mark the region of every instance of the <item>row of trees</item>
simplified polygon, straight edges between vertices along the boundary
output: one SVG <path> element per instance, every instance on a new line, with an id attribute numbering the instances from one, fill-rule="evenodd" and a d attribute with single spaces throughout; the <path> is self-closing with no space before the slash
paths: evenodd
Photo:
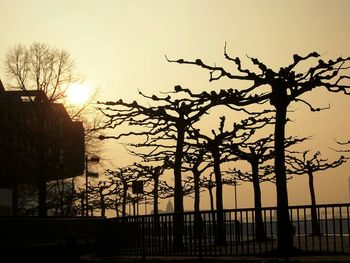
<path id="1" fill-rule="evenodd" d="M 122 216 L 126 216 L 126 203 L 136 201 L 128 193 L 131 183 L 136 180 L 146 181 L 146 191 L 144 197 L 153 200 L 153 212 L 158 213 L 158 198 L 174 197 L 175 218 L 174 222 L 175 244 L 178 248 L 182 248 L 183 220 L 182 216 L 184 195 L 194 194 L 194 211 L 200 211 L 200 192 L 202 188 L 208 189 L 212 208 L 214 210 L 212 188 L 216 189 L 216 204 L 218 243 L 225 243 L 223 216 L 223 184 L 232 184 L 240 180 L 252 183 L 254 191 L 256 238 L 261 240 L 265 238 L 261 212 L 261 199 L 260 182 L 271 181 L 276 183 L 279 248 L 282 254 L 293 249 L 292 232 L 288 210 L 287 181 L 292 174 L 308 174 L 312 205 L 316 204 L 315 192 L 313 186 L 313 176 L 316 171 L 337 167 L 346 161 L 343 156 L 332 162 L 321 158 L 318 152 L 310 156 L 308 151 L 303 150 L 299 152 L 291 150 L 296 144 L 304 145 L 309 138 L 285 137 L 288 107 L 292 101 L 306 104 L 313 111 L 321 111 L 299 97 L 305 93 L 316 89 L 323 88 L 331 92 L 342 92 L 349 94 L 349 77 L 343 71 L 347 70 L 350 58 L 338 58 L 334 60 L 323 61 L 315 51 L 305 56 L 294 55 L 292 63 L 275 71 L 267 66 L 256 58 L 247 58 L 257 70 L 244 68 L 240 59 L 231 57 L 227 54 L 225 46 L 224 56 L 236 69 L 234 74 L 222 67 L 208 65 L 201 60 L 189 61 L 183 59 L 167 61 L 174 63 L 192 65 L 208 70 L 210 82 L 226 78 L 242 82 L 247 85 L 241 89 L 226 89 L 197 92 L 177 85 L 173 91 L 159 95 L 147 95 L 140 92 L 141 97 L 149 104 L 120 101 L 100 102 L 100 109 L 107 121 L 101 126 L 100 118 L 90 122 L 85 122 L 87 143 L 91 143 L 102 130 L 112 129 L 122 125 L 128 130 L 113 136 L 99 135 L 100 139 L 118 139 L 133 137 L 124 144 L 129 153 L 140 158 L 141 162 L 125 167 L 106 171 L 107 179 L 90 185 L 87 189 L 76 184 L 74 179 L 54 182 L 41 181 L 39 189 L 39 215 L 45 215 L 47 211 L 47 196 L 51 201 L 49 207 L 61 215 L 84 214 L 85 200 L 84 196 L 88 194 L 91 201 L 91 212 L 98 206 L 103 216 L 108 208 L 115 209 L 118 216 L 121 209 Z M 52 102 L 64 99 L 66 85 L 76 78 L 72 74 L 74 67 L 68 54 L 36 42 L 28 49 L 20 45 L 9 52 L 5 64 L 9 77 L 16 81 L 15 87 L 25 90 L 35 89 L 44 90 Z M 203 128 L 203 120 L 211 110 L 226 107 L 234 118 L 237 115 L 243 116 L 240 121 L 230 123 L 231 116 L 221 116 L 217 125 L 210 125 L 211 133 L 206 133 Z M 226 163 L 232 163 L 243 160 L 251 166 L 248 171 L 235 168 L 230 170 L 224 169 Z M 166 170 L 173 170 L 173 184 L 160 178 Z M 84 119 L 85 107 L 71 112 L 71 117 Z M 314 235 L 318 233 L 317 217 L 313 209 L 313 227 Z M 299 73 L 295 70 L 303 64 L 310 65 L 307 70 Z M 92 147 L 87 147 L 95 152 L 98 148 L 94 142 Z M 196 217 L 196 223 L 201 219 Z M 271 126 L 274 131 L 271 135 Z"/>
<path id="2" fill-rule="evenodd" d="M 247 57 L 257 70 L 244 68 L 240 59 L 229 56 L 225 46 L 224 56 L 235 68 L 234 74 L 222 67 L 209 65 L 199 59 L 192 61 L 181 59 L 167 61 L 174 63 L 192 65 L 209 71 L 209 81 L 215 81 L 225 78 L 244 82 L 247 87 L 240 89 L 222 89 L 218 91 L 209 91 L 195 92 L 177 85 L 174 90 L 163 95 L 146 95 L 140 92 L 141 96 L 149 101 L 147 106 L 135 101 L 127 102 L 122 100 L 102 102 L 100 109 L 108 120 L 103 128 L 110 129 L 125 125 L 132 131 L 121 133 L 114 136 L 100 136 L 101 139 L 120 139 L 124 137 L 135 136 L 142 140 L 137 143 L 127 143 L 126 145 L 131 153 L 143 157 L 145 162 L 153 162 L 166 161 L 174 171 L 174 202 L 175 214 L 174 225 L 176 234 L 175 243 L 180 249 L 182 245 L 183 221 L 182 217 L 184 189 L 182 175 L 184 171 L 193 171 L 194 185 L 198 185 L 198 177 L 210 166 L 215 176 L 218 242 L 224 244 L 225 238 L 223 229 L 222 178 L 221 163 L 241 158 L 248 161 L 252 167 L 252 174 L 259 175 L 259 183 L 262 175 L 272 174 L 276 184 L 278 230 L 278 248 L 283 254 L 293 249 L 292 229 L 288 209 L 287 175 L 286 162 L 291 166 L 290 171 L 295 172 L 297 165 L 296 159 L 286 157 L 286 148 L 306 138 L 286 138 L 285 131 L 288 108 L 292 101 L 306 104 L 311 111 L 320 111 L 300 97 L 305 93 L 323 88 L 331 92 L 341 92 L 349 95 L 349 78 L 343 71 L 347 70 L 350 58 L 339 58 L 327 61 L 322 60 L 317 52 L 313 52 L 305 56 L 294 54 L 292 63 L 275 71 L 256 58 Z M 231 127 L 225 128 L 225 117 L 221 118 L 218 130 L 213 129 L 210 137 L 199 129 L 200 121 L 210 110 L 222 106 L 229 108 L 233 115 L 242 112 L 249 116 Z M 257 138 L 258 130 L 273 124 L 274 134 Z M 271 143 L 270 147 L 262 147 L 262 159 L 255 158 L 259 154 L 259 143 Z M 306 71 L 299 72 L 295 70 L 303 65 L 309 65 Z M 258 184 L 257 176 L 251 176 L 254 187 Z M 333 165 L 337 165 L 344 162 L 345 158 L 341 157 Z M 270 164 L 259 168 L 260 164 L 272 159 Z M 243 179 L 244 173 L 240 171 L 235 171 Z M 256 190 L 256 204 L 258 204 L 258 190 Z M 327 164 L 328 168 L 333 167 L 332 162 Z"/>

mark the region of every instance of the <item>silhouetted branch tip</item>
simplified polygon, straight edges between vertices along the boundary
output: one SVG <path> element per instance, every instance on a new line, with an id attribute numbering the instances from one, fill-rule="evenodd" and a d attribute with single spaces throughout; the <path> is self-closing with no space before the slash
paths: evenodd
<path id="1" fill-rule="evenodd" d="M 175 92 L 180 92 L 182 89 L 183 88 L 179 85 L 176 85 L 174 88 Z"/>

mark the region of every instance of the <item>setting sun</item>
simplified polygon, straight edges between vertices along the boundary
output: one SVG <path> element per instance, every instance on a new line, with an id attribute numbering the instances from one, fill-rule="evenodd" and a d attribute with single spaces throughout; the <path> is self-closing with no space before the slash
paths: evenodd
<path id="1" fill-rule="evenodd" d="M 70 104 L 80 105 L 86 103 L 90 96 L 90 90 L 88 86 L 81 84 L 73 84 L 68 87 L 67 94 L 68 100 Z"/>

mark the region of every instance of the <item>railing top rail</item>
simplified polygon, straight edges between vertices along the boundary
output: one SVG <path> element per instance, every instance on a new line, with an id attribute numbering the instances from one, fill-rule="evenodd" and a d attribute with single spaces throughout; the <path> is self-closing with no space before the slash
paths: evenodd
<path id="1" fill-rule="evenodd" d="M 133 218 L 152 217 L 156 216 L 161 217 L 170 217 L 176 214 L 177 213 L 162 213 L 160 214 L 137 215 L 127 216 L 125 218 Z M 316 205 L 316 208 L 332 208 L 350 207 L 350 203 L 339 203 L 337 204 L 320 204 Z M 223 212 L 230 213 L 234 213 L 247 212 L 257 210 L 254 208 L 239 208 L 237 209 L 225 209 L 221 211 Z M 287 207 L 291 210 L 304 209 L 310 208 L 313 206 L 311 205 L 296 205 Z M 198 213 L 205 214 L 207 214 L 221 212 L 218 210 L 202 210 Z M 263 207 L 259 209 L 263 211 L 266 210 L 277 210 L 277 207 Z M 197 212 L 191 211 L 184 211 L 181 215 L 192 215 L 196 213 Z M 121 220 L 125 217 L 113 217 L 109 219 L 116 219 Z"/>

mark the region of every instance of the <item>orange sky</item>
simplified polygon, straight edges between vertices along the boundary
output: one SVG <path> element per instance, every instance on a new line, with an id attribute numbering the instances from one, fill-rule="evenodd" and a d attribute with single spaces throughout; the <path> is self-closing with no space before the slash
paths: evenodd
<path id="1" fill-rule="evenodd" d="M 324 55 L 325 60 L 341 56 L 350 56 L 350 1 L 330 0 L 268 1 L 230 1 L 184 0 L 169 1 L 141 0 L 137 1 L 121 0 L 62 0 L 58 1 L 36 0 L 1 0 L 0 5 L 1 14 L 0 27 L 1 31 L 0 52 L 0 60 L 3 61 L 7 50 L 12 46 L 19 43 L 28 45 L 35 41 L 40 41 L 67 50 L 75 60 L 77 69 L 85 76 L 85 82 L 98 89 L 99 99 L 137 99 L 137 88 L 149 94 L 170 90 L 175 85 L 179 84 L 198 90 L 211 89 L 207 72 L 193 67 L 168 63 L 164 57 L 193 59 L 200 58 L 208 63 L 223 63 L 223 48 L 226 40 L 230 55 L 245 58 L 246 54 L 259 58 L 274 69 L 291 62 L 293 53 L 305 54 L 314 50 Z M 309 146 L 333 155 L 327 146 L 334 146 L 334 138 L 348 140 L 350 136 L 349 130 L 350 98 L 321 92 L 308 95 L 317 106 L 327 106 L 330 102 L 331 110 L 320 113 L 309 113 L 304 105 L 295 105 L 295 121 L 286 132 L 303 135 L 314 134 L 314 140 Z M 319 175 L 315 180 L 318 203 L 349 202 L 348 172 L 350 163 L 342 167 Z M 293 180 L 288 184 L 291 204 L 301 204 L 309 202 L 306 175 Z M 238 203 L 240 207 L 252 206 L 251 186 L 245 184 L 239 188 L 240 198 Z M 263 187 L 264 205 L 275 205 L 274 188 L 270 183 Z M 233 208 L 232 188 L 226 191 L 225 208 Z M 109 157 L 114 159 L 115 166 L 124 165 L 123 158 L 111 152 Z M 0 67 L 0 78 L 6 83 L 3 67 Z M 117 144 L 109 143 L 108 148 L 115 149 Z"/>

